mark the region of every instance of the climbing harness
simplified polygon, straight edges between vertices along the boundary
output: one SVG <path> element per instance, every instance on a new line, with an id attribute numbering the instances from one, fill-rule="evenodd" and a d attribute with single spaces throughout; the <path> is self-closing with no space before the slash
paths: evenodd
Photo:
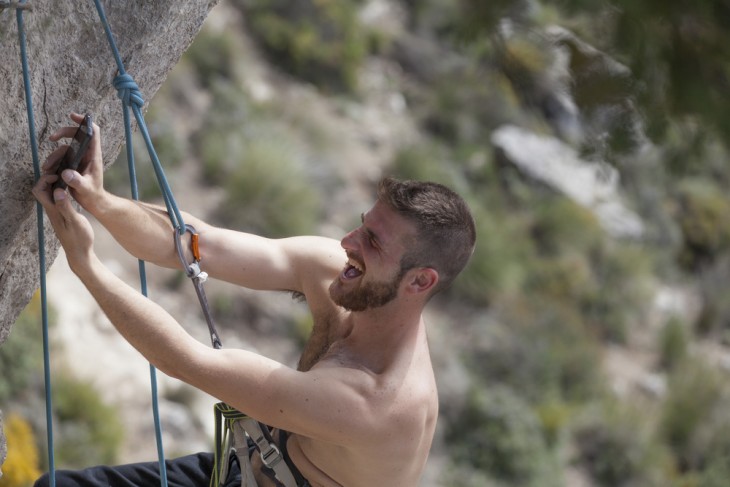
<path id="1" fill-rule="evenodd" d="M 241 470 L 241 487 L 257 487 L 251 463 L 251 448 L 255 449 L 259 454 L 263 464 L 270 470 L 278 483 L 284 487 L 297 487 L 298 484 L 281 451 L 274 441 L 267 426 L 262 424 L 241 412 L 221 402 L 215 405 L 215 435 L 214 470 L 209 487 L 217 487 L 223 485 L 227 478 L 229 465 L 228 458 L 229 454 L 235 454 Z"/>

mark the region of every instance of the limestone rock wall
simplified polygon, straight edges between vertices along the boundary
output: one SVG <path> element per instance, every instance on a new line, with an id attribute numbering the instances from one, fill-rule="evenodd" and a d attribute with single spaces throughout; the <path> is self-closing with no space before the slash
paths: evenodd
<path id="1" fill-rule="evenodd" d="M 68 120 L 68 112 L 92 111 L 103 132 L 103 147 L 106 165 L 114 161 L 122 146 L 124 134 L 121 106 L 111 82 L 118 71 L 93 3 L 71 0 L 55 0 L 51 2 L 28 0 L 33 9 L 24 13 L 35 119 L 41 161 L 56 146 L 47 140 L 49 135 Z M 30 192 L 34 180 L 15 9 L 0 10 L 0 114 L 0 240 L 0 347 L 6 339 L 18 315 L 40 284 L 35 201 Z M 104 6 L 128 73 L 134 77 L 147 101 L 151 99 L 181 55 L 190 44 L 217 0 L 156 0 L 152 2 L 103 0 Z M 57 253 L 58 245 L 50 227 L 46 225 L 47 266 L 52 263 Z M 4 442 L 0 441 L 0 465 L 4 458 Z"/>

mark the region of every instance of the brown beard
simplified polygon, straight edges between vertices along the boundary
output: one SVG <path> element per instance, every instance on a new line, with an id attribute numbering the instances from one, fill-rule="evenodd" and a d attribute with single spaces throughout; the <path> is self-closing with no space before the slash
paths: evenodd
<path id="1" fill-rule="evenodd" d="M 397 296 L 398 288 L 402 278 L 402 273 L 399 273 L 394 279 L 388 282 L 369 282 L 354 290 L 346 293 L 337 292 L 338 280 L 333 281 L 329 289 L 331 297 L 335 303 L 349 311 L 358 312 L 373 308 L 380 307 L 390 302 Z"/>

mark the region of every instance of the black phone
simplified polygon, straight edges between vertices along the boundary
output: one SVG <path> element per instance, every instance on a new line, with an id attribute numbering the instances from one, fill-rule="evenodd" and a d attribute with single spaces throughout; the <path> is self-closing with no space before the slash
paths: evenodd
<path id="1" fill-rule="evenodd" d="M 67 185 L 61 178 L 61 173 L 66 169 L 70 169 L 77 170 L 93 136 L 92 114 L 87 113 L 67 148 L 60 162 L 56 172 L 59 178 L 53 185 L 54 190 L 57 188 L 66 189 Z"/>

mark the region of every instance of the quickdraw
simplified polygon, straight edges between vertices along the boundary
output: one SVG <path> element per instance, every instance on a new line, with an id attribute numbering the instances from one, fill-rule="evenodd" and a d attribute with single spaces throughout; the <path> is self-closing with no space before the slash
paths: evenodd
<path id="1" fill-rule="evenodd" d="M 250 438 L 261 456 L 263 464 L 271 469 L 279 482 L 286 487 L 296 487 L 296 482 L 279 449 L 270 434 L 267 426 L 224 403 L 217 403 L 215 407 L 216 421 L 216 445 L 213 477 L 211 477 L 211 487 L 218 487 L 226 480 L 228 462 L 224 460 L 224 455 L 234 451 L 238 458 L 242 473 L 242 487 L 256 486 L 249 460 L 246 437 Z M 200 302 L 210 333 L 213 348 L 218 349 L 223 347 L 212 317 L 203 286 L 208 276 L 200 267 L 201 256 L 199 245 L 199 235 L 192 225 L 186 224 L 184 233 L 175 228 L 174 232 L 176 249 L 186 275 L 191 278 Z M 192 263 L 188 263 L 183 250 L 182 236 L 186 233 L 191 233 Z"/>
<path id="2" fill-rule="evenodd" d="M 208 275 L 200 269 L 200 264 L 199 235 L 192 225 L 185 224 L 185 232 L 181 232 L 176 228 L 174 231 L 176 249 L 184 270 L 186 274 L 192 281 L 202 309 L 209 331 L 213 348 L 218 349 L 222 348 L 222 344 L 211 313 L 210 308 L 204 289 L 203 284 L 207 279 Z M 191 233 L 191 248 L 193 256 L 193 263 L 188 263 L 183 250 L 182 238 L 182 234 Z"/>

